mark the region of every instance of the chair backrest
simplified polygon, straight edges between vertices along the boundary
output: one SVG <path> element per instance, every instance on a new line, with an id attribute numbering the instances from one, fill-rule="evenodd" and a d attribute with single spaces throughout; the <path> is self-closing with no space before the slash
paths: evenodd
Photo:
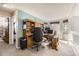
<path id="1" fill-rule="evenodd" d="M 35 27 L 33 33 L 33 41 L 38 42 L 42 41 L 42 37 L 43 35 L 42 31 L 40 27 Z"/>

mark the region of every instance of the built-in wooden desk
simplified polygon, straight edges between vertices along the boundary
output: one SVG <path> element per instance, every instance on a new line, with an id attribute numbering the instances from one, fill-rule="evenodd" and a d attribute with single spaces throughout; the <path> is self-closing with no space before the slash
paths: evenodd
<path id="1" fill-rule="evenodd" d="M 32 48 L 32 33 L 26 33 L 27 41 L 27 48 Z"/>
<path id="2" fill-rule="evenodd" d="M 58 47 L 58 43 L 59 39 L 58 37 L 54 37 L 54 35 L 46 34 L 43 36 L 48 39 L 47 40 L 51 42 L 50 45 L 52 48 L 53 50 L 54 48 L 57 52 L 58 48 L 57 50 Z"/>

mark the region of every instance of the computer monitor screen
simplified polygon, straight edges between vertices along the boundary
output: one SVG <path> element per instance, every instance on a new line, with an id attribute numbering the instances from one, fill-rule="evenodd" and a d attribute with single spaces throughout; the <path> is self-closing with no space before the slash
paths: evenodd
<path id="1" fill-rule="evenodd" d="M 46 27 L 45 30 L 50 30 L 50 28 L 48 27 Z"/>
<path id="2" fill-rule="evenodd" d="M 53 34 L 53 30 L 48 30 L 49 35 L 50 34 Z"/>

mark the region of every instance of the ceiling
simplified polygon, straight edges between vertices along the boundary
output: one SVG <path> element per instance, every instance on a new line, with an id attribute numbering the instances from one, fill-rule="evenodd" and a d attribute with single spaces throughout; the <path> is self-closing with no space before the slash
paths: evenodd
<path id="1" fill-rule="evenodd" d="M 15 10 L 8 7 L 8 6 L 1 3 L 0 6 L 0 11 L 3 11 L 9 13 L 11 13 Z"/>
<path id="2" fill-rule="evenodd" d="M 14 4 L 11 3 L 6 5 L 11 6 L 12 6 L 16 9 L 20 9 L 23 10 L 28 13 L 36 17 L 38 17 L 44 20 L 49 21 L 60 20 L 60 19 L 68 17 L 72 10 L 74 6 L 73 2 L 72 4 L 65 3 L 61 4 L 63 3 L 14 3 L 16 4 L 12 3 Z M 11 12 L 13 11 L 8 11 Z"/>

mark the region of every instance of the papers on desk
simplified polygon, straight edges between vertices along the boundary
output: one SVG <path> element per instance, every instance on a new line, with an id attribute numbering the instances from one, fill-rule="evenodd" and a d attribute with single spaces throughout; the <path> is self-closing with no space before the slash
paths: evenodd
<path id="1" fill-rule="evenodd" d="M 42 46 L 46 46 L 49 45 L 49 42 L 42 42 L 41 44 Z"/>
<path id="2" fill-rule="evenodd" d="M 47 39 L 45 38 L 43 38 L 43 40 L 41 44 L 42 46 L 46 46 L 50 44 L 49 43 Z"/>

